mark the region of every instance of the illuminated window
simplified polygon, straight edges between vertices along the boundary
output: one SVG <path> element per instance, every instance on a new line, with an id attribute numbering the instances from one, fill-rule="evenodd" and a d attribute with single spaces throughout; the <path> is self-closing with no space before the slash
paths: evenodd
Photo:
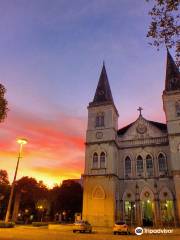
<path id="1" fill-rule="evenodd" d="M 148 176 L 152 176 L 153 174 L 153 164 L 152 157 L 149 155 L 147 155 L 146 160 L 146 168 L 147 174 Z"/>
<path id="2" fill-rule="evenodd" d="M 100 168 L 105 168 L 105 153 L 103 151 L 100 155 Z"/>
<path id="3" fill-rule="evenodd" d="M 137 159 L 137 175 L 141 176 L 143 172 L 143 158 L 140 156 L 138 156 Z"/>
<path id="4" fill-rule="evenodd" d="M 162 171 L 166 171 L 167 169 L 166 163 L 166 159 L 164 155 L 161 153 L 160 153 L 158 157 L 159 171 L 161 172 Z"/>
<path id="5" fill-rule="evenodd" d="M 104 127 L 104 114 L 102 113 L 98 113 L 96 117 L 96 123 L 95 127 Z"/>
<path id="6" fill-rule="evenodd" d="M 125 175 L 127 175 L 131 174 L 131 159 L 128 157 L 126 157 L 125 162 Z"/>
<path id="7" fill-rule="evenodd" d="M 95 153 L 93 155 L 93 168 L 98 168 L 98 155 L 99 154 Z"/>

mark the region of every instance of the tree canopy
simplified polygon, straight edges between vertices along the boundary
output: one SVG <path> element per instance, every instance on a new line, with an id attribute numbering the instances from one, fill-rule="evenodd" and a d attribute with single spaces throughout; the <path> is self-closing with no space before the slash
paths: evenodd
<path id="1" fill-rule="evenodd" d="M 0 122 L 4 121 L 4 119 L 5 119 L 7 115 L 8 108 L 7 106 L 8 104 L 7 99 L 6 101 L 4 94 L 5 96 L 6 91 L 5 87 L 1 84 L 0 85 Z"/>
<path id="2" fill-rule="evenodd" d="M 0 185 L 5 184 L 9 184 L 8 174 L 6 170 L 4 170 L 0 169 Z"/>
<path id="3" fill-rule="evenodd" d="M 82 200 L 83 190 L 80 184 L 72 180 L 68 180 L 64 181 L 61 185 L 57 185 L 50 189 L 47 188 L 42 181 L 38 181 L 34 178 L 26 176 L 16 181 L 14 196 L 14 208 L 18 211 L 14 211 L 12 216 L 18 219 L 17 213 L 19 212 L 21 215 L 19 220 L 24 221 L 32 215 L 34 216 L 33 220 L 46 219 L 50 219 L 54 220 L 56 213 L 61 214 L 65 213 L 64 221 L 73 221 L 76 212 L 82 212 Z M 0 170 L 0 202 L 1 200 L 0 209 L 0 219 L 4 218 L 6 212 L 11 186 L 8 179 L 8 173 L 4 170 Z"/>
<path id="4" fill-rule="evenodd" d="M 179 67 L 180 65 L 180 0 L 145 0 L 148 2 L 155 2 L 152 4 L 154 4 L 152 8 L 149 12 L 150 17 L 151 15 L 151 20 L 148 31 L 147 36 L 147 37 L 151 39 L 150 45 L 154 46 L 158 49 L 158 51 L 160 46 L 164 45 L 168 48 L 175 48 L 176 56 L 176 62 Z"/>
<path id="5" fill-rule="evenodd" d="M 10 188 L 10 187 L 7 171 L 5 170 L 0 169 L 0 219 L 3 219 L 5 215 L 6 211 L 9 198 Z"/>
<path id="6" fill-rule="evenodd" d="M 73 213 L 77 212 L 81 212 L 82 200 L 82 188 L 80 184 L 73 181 L 69 180 L 70 181 L 63 184 L 62 184 L 59 190 L 58 203 L 59 201 L 59 210 L 62 211 L 67 211 L 69 210 L 73 212 Z"/>
<path id="7" fill-rule="evenodd" d="M 28 207 L 32 207 L 35 208 L 35 206 L 38 200 L 41 199 L 46 198 L 48 191 L 45 185 L 42 184 L 42 180 L 40 183 L 35 180 L 34 178 L 25 176 L 18 180 L 16 184 L 16 191 L 21 192 L 21 208 L 24 209 Z"/>
<path id="8" fill-rule="evenodd" d="M 82 211 L 82 206 L 83 190 L 80 184 L 72 180 L 67 180 L 63 182 L 61 186 L 56 186 L 52 189 L 50 193 L 51 199 L 51 206 L 52 206 L 51 210 L 53 215 L 55 215 L 57 213 L 61 213 L 61 214 L 65 212 L 66 214 L 66 220 L 71 219 L 71 222 L 74 218 L 74 214 Z"/>

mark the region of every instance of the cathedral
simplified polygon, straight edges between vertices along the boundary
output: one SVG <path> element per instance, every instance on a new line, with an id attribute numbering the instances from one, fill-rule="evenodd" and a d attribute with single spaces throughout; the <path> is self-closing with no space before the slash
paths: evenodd
<path id="1" fill-rule="evenodd" d="M 180 72 L 168 50 L 167 51 L 167 61 L 165 81 L 165 88 L 162 95 L 163 105 L 166 118 L 166 124 L 145 119 L 142 114 L 142 108 L 138 108 L 139 116 L 135 121 L 118 130 L 118 119 L 119 115 L 113 99 L 104 63 L 101 73 L 93 101 L 88 104 L 88 122 L 86 135 L 85 162 L 85 168 L 83 176 L 83 185 L 84 189 L 83 198 L 83 219 L 88 221 L 94 226 L 112 226 L 117 221 L 124 221 L 128 224 L 134 226 L 146 226 L 159 227 L 167 226 L 171 227 L 180 225 Z"/>

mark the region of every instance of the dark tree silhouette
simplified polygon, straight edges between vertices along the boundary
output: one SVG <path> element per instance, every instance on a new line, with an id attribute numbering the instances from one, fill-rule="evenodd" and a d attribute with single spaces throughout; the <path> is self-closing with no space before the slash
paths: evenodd
<path id="1" fill-rule="evenodd" d="M 65 211 L 67 215 L 66 216 L 67 218 L 71 218 L 71 220 L 74 220 L 74 214 L 77 212 L 81 212 L 82 210 L 82 198 L 83 192 L 82 188 L 80 184 L 70 180 L 68 181 L 67 181 L 63 184 L 60 187 L 57 199 L 57 209 L 59 212 L 63 212 Z"/>
<path id="2" fill-rule="evenodd" d="M 148 2 L 153 2 L 153 6 L 149 13 L 152 19 L 148 30 L 147 37 L 151 39 L 150 45 L 154 46 L 159 50 L 160 45 L 164 45 L 168 48 L 175 48 L 176 54 L 176 62 L 179 67 L 180 65 L 180 0 L 145 0 Z"/>
<path id="3" fill-rule="evenodd" d="M 6 170 L 0 170 L 0 184 L 9 184 L 8 174 Z"/>
<path id="4" fill-rule="evenodd" d="M 31 214 L 35 215 L 36 218 L 37 212 L 36 205 L 38 201 L 42 199 L 46 199 L 48 195 L 48 190 L 46 186 L 44 185 L 42 181 L 38 182 L 37 181 L 36 179 L 30 177 L 24 176 L 26 177 L 23 177 L 16 182 L 15 195 L 15 201 L 14 206 L 15 204 L 14 210 L 13 217 L 15 221 L 17 218 L 17 214 L 20 210 L 21 211 L 25 213 L 25 217 L 27 217 Z"/>
<path id="5" fill-rule="evenodd" d="M 7 171 L 5 170 L 0 170 L 0 219 L 4 219 L 7 207 L 8 199 L 9 199 L 10 189 L 9 181 Z"/>
<path id="6" fill-rule="evenodd" d="M 6 92 L 6 91 L 5 87 L 1 84 L 0 85 L 0 122 L 3 122 L 7 115 L 8 107 L 7 108 L 8 103 L 4 96 Z"/>

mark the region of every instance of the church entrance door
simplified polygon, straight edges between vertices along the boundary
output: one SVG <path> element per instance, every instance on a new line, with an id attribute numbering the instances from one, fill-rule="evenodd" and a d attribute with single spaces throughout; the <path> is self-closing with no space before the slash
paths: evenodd
<path id="1" fill-rule="evenodd" d="M 127 224 L 132 226 L 133 224 L 134 226 L 135 220 L 135 202 L 125 201 L 125 220 Z"/>
<path id="2" fill-rule="evenodd" d="M 160 207 L 161 213 L 161 219 L 163 226 L 174 226 L 174 215 L 173 208 L 174 210 L 173 201 L 171 200 L 165 200 L 163 201 L 160 202 L 161 209 Z"/>
<path id="3" fill-rule="evenodd" d="M 152 201 L 148 199 L 149 200 L 142 201 L 142 218 L 143 226 L 153 226 L 153 205 Z"/>

